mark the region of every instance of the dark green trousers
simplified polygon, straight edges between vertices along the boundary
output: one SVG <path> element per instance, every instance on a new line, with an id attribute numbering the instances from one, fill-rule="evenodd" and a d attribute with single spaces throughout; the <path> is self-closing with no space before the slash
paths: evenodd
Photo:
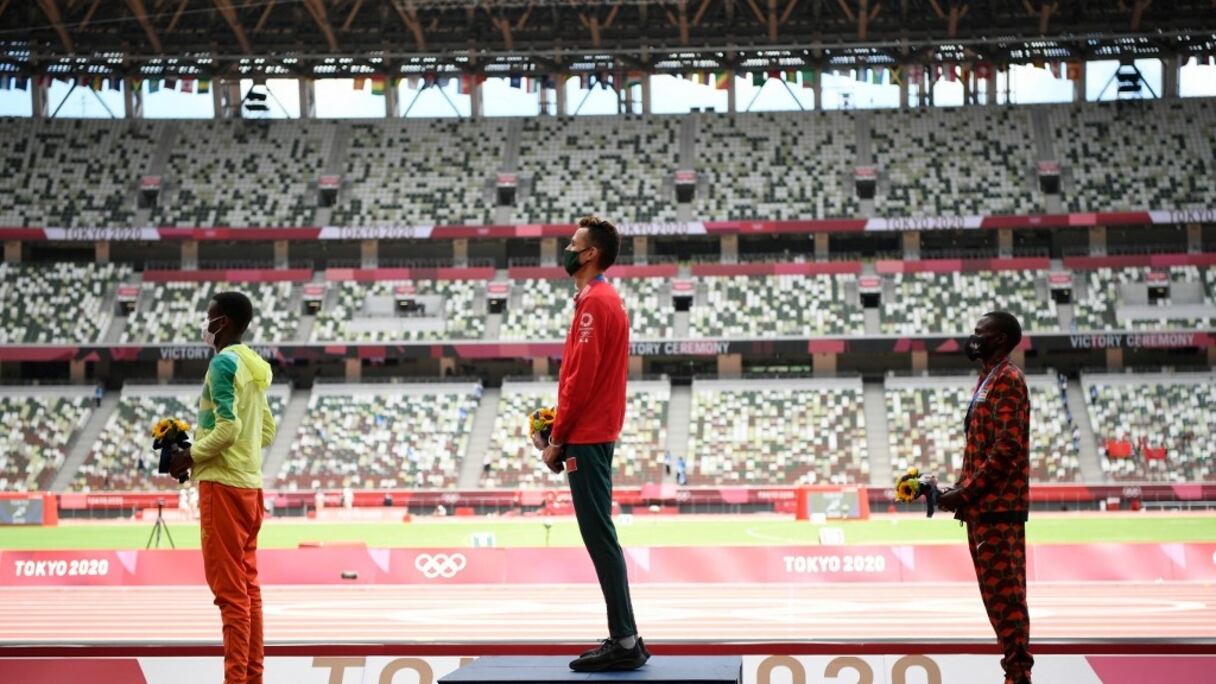
<path id="1" fill-rule="evenodd" d="M 568 480 L 580 533 L 594 566 L 606 605 L 609 633 L 612 638 L 624 638 L 637 634 L 628 583 L 626 563 L 611 517 L 612 507 L 612 476 L 611 465 L 614 448 L 614 443 L 567 445 L 564 452 L 567 463 Z M 569 461 L 575 459 L 576 466 L 572 471 Z"/>

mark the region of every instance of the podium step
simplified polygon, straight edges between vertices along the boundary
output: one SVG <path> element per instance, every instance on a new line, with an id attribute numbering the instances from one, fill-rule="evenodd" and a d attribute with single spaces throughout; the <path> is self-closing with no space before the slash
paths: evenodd
<path id="1" fill-rule="evenodd" d="M 573 656 L 503 656 L 480 658 L 439 680 L 439 684 L 519 684 L 525 682 L 554 682 L 645 682 L 653 684 L 740 684 L 742 680 L 742 659 L 738 656 L 696 657 L 662 656 L 653 657 L 639 670 L 623 672 L 581 673 L 568 669 Z"/>

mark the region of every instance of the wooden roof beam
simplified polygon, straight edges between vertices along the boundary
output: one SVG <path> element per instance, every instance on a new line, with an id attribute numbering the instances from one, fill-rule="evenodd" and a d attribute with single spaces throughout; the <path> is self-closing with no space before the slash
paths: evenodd
<path id="1" fill-rule="evenodd" d="M 61 14 L 55 0 L 37 0 L 38 4 L 51 23 L 59 37 L 65 49 L 69 53 L 74 53 L 74 42 L 64 27 Z"/>
<path id="2" fill-rule="evenodd" d="M 364 2 L 364 0 L 356 0 L 342 27 L 342 31 L 349 31 L 356 17 Z"/>
<path id="3" fill-rule="evenodd" d="M 161 42 L 153 24 L 148 17 L 146 9 L 142 0 L 126 0 L 129 7 L 146 33 L 149 43 L 155 52 L 159 53 L 163 52 Z"/>
<path id="4" fill-rule="evenodd" d="M 415 39 L 416 47 L 420 50 L 426 50 L 426 39 L 420 22 L 417 17 L 417 13 L 416 9 L 411 2 L 407 4 L 403 4 L 402 0 L 392 0 L 392 5 L 399 15 L 406 26 L 411 32 Z"/>
<path id="5" fill-rule="evenodd" d="M 216 7 L 227 22 L 235 35 L 242 50 L 246 53 L 252 53 L 251 44 L 244 30 L 239 21 L 236 10 L 230 0 L 214 0 Z"/>
<path id="6" fill-rule="evenodd" d="M 687 0 L 679 0 L 678 5 L 678 24 L 680 40 L 682 45 L 688 45 L 690 41 L 690 35 L 689 20 L 687 14 Z"/>
<path id="7" fill-rule="evenodd" d="M 269 0 L 265 6 L 261 15 L 252 32 L 256 34 L 261 32 L 265 26 L 278 0 Z"/>
<path id="8" fill-rule="evenodd" d="M 322 0 L 303 0 L 303 4 L 324 36 L 331 51 L 336 52 L 340 49 L 333 30 L 328 18 L 327 9 Z"/>
<path id="9" fill-rule="evenodd" d="M 1152 0 L 1136 0 L 1132 9 L 1131 28 L 1131 32 L 1139 32 L 1144 11 L 1148 9 L 1152 4 Z"/>

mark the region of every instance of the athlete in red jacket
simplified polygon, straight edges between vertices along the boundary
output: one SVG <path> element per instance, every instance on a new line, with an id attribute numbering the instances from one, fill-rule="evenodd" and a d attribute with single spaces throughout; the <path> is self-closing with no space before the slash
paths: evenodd
<path id="1" fill-rule="evenodd" d="M 621 242 L 615 227 L 605 219 L 584 217 L 563 255 L 565 268 L 577 285 L 574 315 L 565 345 L 559 381 L 557 415 L 543 459 L 553 472 L 566 471 L 581 536 L 593 562 L 606 604 L 610 637 L 569 664 L 572 670 L 583 672 L 637 669 L 650 658 L 634 621 L 624 556 L 612 520 L 612 455 L 624 421 L 629 347 L 629 321 L 618 294 L 602 273 L 614 263 Z"/>
<path id="2" fill-rule="evenodd" d="M 1006 684 L 1030 684 L 1033 659 L 1029 651 L 1029 624 L 1026 582 L 1025 528 L 1029 507 L 1029 450 L 1030 402 L 1023 373 L 1008 357 L 1021 340 L 1021 328 L 1016 318 L 1005 312 L 992 312 L 981 318 L 965 349 L 968 357 L 984 364 L 965 418 L 966 445 L 960 483 L 940 496 L 939 507 L 956 512 L 956 518 L 966 523 L 969 547 L 984 605 L 1003 652 L 1002 664 Z"/>

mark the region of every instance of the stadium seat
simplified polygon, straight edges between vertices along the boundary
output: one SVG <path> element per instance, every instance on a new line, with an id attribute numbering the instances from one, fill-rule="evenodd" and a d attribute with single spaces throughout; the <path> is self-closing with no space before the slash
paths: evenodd
<path id="1" fill-rule="evenodd" d="M 1216 378 L 1210 373 L 1143 374 L 1087 374 L 1082 376 L 1082 383 L 1087 399 L 1091 422 L 1106 476 L 1112 480 L 1178 482 L 1216 480 L 1216 457 L 1211 449 L 1216 436 Z"/>
<path id="2" fill-rule="evenodd" d="M 485 281 L 418 280 L 410 282 L 421 301 L 430 301 L 432 306 L 409 317 L 397 315 L 393 291 L 402 283 L 386 281 L 367 283 L 344 281 L 337 287 L 336 305 L 322 309 L 317 315 L 311 338 L 315 341 L 396 341 L 438 339 L 481 339 L 485 332 Z"/>
<path id="3" fill-rule="evenodd" d="M 1175 209 L 1206 209 L 1216 204 L 1216 191 L 1211 180 L 1215 172 L 1210 142 L 1216 134 L 1216 110 L 1209 101 L 1193 98 L 1172 98 L 1163 100 L 1052 106 L 1048 108 L 1056 154 L 1064 168 L 1063 199 L 1068 210 L 1076 212 Z"/>
<path id="4" fill-rule="evenodd" d="M 895 472 L 902 472 L 913 465 L 925 473 L 934 473 L 943 483 L 955 482 L 960 471 L 965 448 L 964 417 L 978 378 L 972 376 L 934 378 L 887 378 L 885 389 L 891 462 Z M 1055 378 L 1030 375 L 1027 379 L 1031 405 L 1031 439 L 1030 454 L 1031 480 L 1038 482 L 1072 482 L 1080 479 L 1079 446 L 1074 425 L 1068 413 L 1066 403 Z"/>
<path id="5" fill-rule="evenodd" d="M 0 182 L 0 225 L 13 226 L 92 227 L 129 226 L 136 210 L 136 188 L 139 177 L 145 174 L 164 130 L 164 122 L 141 120 L 120 121 L 60 118 L 4 119 L 5 134 L 0 141 L 0 163 L 4 164 L 6 178 Z"/>
<path id="6" fill-rule="evenodd" d="M 924 217 L 999 214 L 1036 214 L 1045 211 L 1034 181 L 1035 160 L 1030 112 L 1025 108 L 993 107 L 950 107 L 903 110 L 874 110 L 871 119 L 871 144 L 880 176 L 874 207 L 878 215 L 892 217 Z"/>
<path id="7" fill-rule="evenodd" d="M 180 132 L 174 151 L 170 154 L 163 174 L 166 184 L 160 201 L 152 213 L 152 222 L 162 226 L 209 227 L 289 227 L 313 225 L 317 202 L 316 182 L 329 158 L 337 128 L 335 122 L 287 120 L 272 122 L 237 119 L 192 122 Z"/>
<path id="8" fill-rule="evenodd" d="M 869 482 L 869 466 L 866 449 L 862 385 L 859 380 L 819 381 L 788 379 L 784 380 L 694 381 L 688 445 L 689 483 L 693 485 L 844 484 Z"/>
<path id="9" fill-rule="evenodd" d="M 564 486 L 564 475 L 553 475 L 544 464 L 528 436 L 527 416 L 535 409 L 556 404 L 556 383 L 520 383 L 506 382 L 503 387 L 481 482 L 482 487 L 548 488 Z M 629 383 L 626 398 L 626 421 L 613 455 L 613 484 L 627 486 L 658 482 L 662 476 L 662 467 L 667 441 L 667 422 L 670 388 L 666 381 L 638 381 Z"/>
<path id="10" fill-rule="evenodd" d="M 618 224 L 641 222 L 669 222 L 677 219 L 673 177 L 677 164 L 680 117 L 615 115 L 554 118 L 532 117 L 524 119 L 519 148 L 519 174 L 533 179 L 530 193 L 520 195 L 514 219 L 521 223 L 572 223 L 585 214 L 599 214 Z"/>
<path id="11" fill-rule="evenodd" d="M 314 389 L 303 424 L 293 439 L 291 450 L 276 478 L 276 485 L 290 490 L 324 488 L 444 488 L 456 485 L 481 392 L 479 384 L 394 385 L 322 385 Z"/>
<path id="12" fill-rule="evenodd" d="M 332 216 L 333 225 L 364 226 L 396 226 L 446 224 L 484 224 L 492 222 L 493 206 L 492 183 L 501 166 L 507 127 L 505 119 L 437 119 L 421 120 L 392 119 L 381 121 L 358 121 L 350 124 L 342 190 Z"/>
<path id="13" fill-rule="evenodd" d="M 515 282 L 510 303 L 504 316 L 499 335 L 500 339 L 565 339 L 570 328 L 574 309 L 574 286 L 570 280 L 526 279 Z M 674 330 L 674 308 L 671 301 L 668 280 L 660 278 L 611 279 L 623 303 L 630 321 L 631 339 L 657 339 L 670 337 Z"/>
<path id="14" fill-rule="evenodd" d="M 76 344 L 97 342 L 109 326 L 111 319 L 113 290 L 117 283 L 131 275 L 131 269 L 128 265 L 57 263 L 50 265 L 14 265 L 0 262 L 0 344 L 29 343 L 49 343 Z"/>
<path id="15" fill-rule="evenodd" d="M 893 296 L 882 298 L 882 331 L 887 334 L 968 333 L 983 313 L 994 310 L 1004 310 L 1013 313 L 1026 331 L 1053 331 L 1059 329 L 1056 305 L 1047 294 L 1045 272 L 1021 270 L 966 273 L 898 273 L 891 276 Z"/>
<path id="16" fill-rule="evenodd" d="M 295 285 L 289 282 L 257 283 L 195 282 L 159 282 L 144 284 L 138 308 L 128 317 L 122 336 L 122 342 L 134 343 L 198 342 L 201 328 L 206 319 L 207 306 L 212 296 L 222 291 L 237 290 L 249 297 L 253 305 L 254 317 L 243 339 L 248 343 L 293 341 L 299 325 L 300 313 L 298 302 L 293 296 Z"/>
<path id="17" fill-rule="evenodd" d="M 697 219 L 716 220 L 746 219 L 787 220 L 852 217 L 858 214 L 859 206 L 853 184 L 853 174 L 857 161 L 856 129 L 853 118 L 844 112 L 765 112 L 730 115 L 697 114 L 696 171 L 705 181 L 703 193 L 699 188 L 693 214 Z"/>
<path id="18" fill-rule="evenodd" d="M 1216 269 L 1208 268 L 1201 270 L 1195 266 L 1173 266 L 1166 269 L 1156 269 L 1132 267 L 1115 269 L 1104 267 L 1084 272 L 1084 292 L 1078 292 L 1074 305 L 1074 327 L 1078 330 L 1114 330 L 1119 329 L 1146 330 L 1170 328 L 1194 329 L 1212 327 L 1216 321 L 1210 318 L 1182 318 L 1171 315 L 1167 302 L 1162 302 L 1162 316 L 1157 319 L 1118 320 L 1117 311 L 1122 302 L 1119 289 L 1122 285 L 1145 282 L 1148 272 L 1168 272 L 1170 281 L 1176 283 L 1197 283 L 1203 286 L 1205 303 L 1211 307 L 1213 301 L 1212 286 L 1216 281 Z"/>
<path id="19" fill-rule="evenodd" d="M 55 476 L 63 465 L 71 445 L 91 415 L 93 400 L 91 388 L 86 392 L 79 388 L 56 390 L 48 388 L 16 388 L 0 393 L 0 491 L 29 491 L 49 489 Z"/>
<path id="20" fill-rule="evenodd" d="M 725 337 L 792 336 L 861 334 L 864 330 L 864 316 L 860 304 L 847 301 L 845 285 L 854 281 L 854 276 L 818 276 L 781 275 L 763 276 L 703 277 L 706 298 L 696 300 L 690 314 L 690 336 L 720 338 Z"/>
<path id="21" fill-rule="evenodd" d="M 74 475 L 70 488 L 77 491 L 123 491 L 175 489 L 178 485 L 170 476 L 156 473 L 159 457 L 152 449 L 151 428 L 159 419 L 170 417 L 182 419 L 196 428 L 200 387 L 133 386 L 124 389 L 114 413 L 110 416 L 83 463 Z M 272 387 L 268 395 L 268 402 L 276 421 L 281 421 L 287 398 L 285 388 Z"/>

